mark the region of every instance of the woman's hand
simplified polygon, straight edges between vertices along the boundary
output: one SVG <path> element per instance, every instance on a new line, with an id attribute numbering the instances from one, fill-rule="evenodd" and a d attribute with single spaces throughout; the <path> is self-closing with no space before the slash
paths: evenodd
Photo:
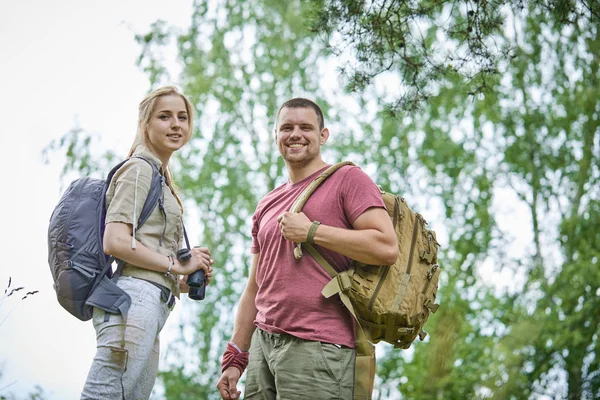
<path id="1" fill-rule="evenodd" d="M 204 269 L 207 284 L 210 282 L 212 275 L 214 261 L 211 257 L 210 250 L 205 247 L 195 247 L 190 250 L 191 258 L 184 262 L 177 260 L 174 261 L 173 272 L 179 275 L 184 275 L 184 279 L 190 274 L 200 269 Z"/>
<path id="2" fill-rule="evenodd" d="M 214 260 L 211 258 L 211 254 L 209 249 L 205 247 L 195 247 L 191 249 L 192 257 L 190 261 L 195 260 L 199 263 L 200 267 L 196 269 L 203 269 L 205 272 L 206 284 L 209 284 L 211 280 L 213 270 L 212 265 L 214 264 Z"/>

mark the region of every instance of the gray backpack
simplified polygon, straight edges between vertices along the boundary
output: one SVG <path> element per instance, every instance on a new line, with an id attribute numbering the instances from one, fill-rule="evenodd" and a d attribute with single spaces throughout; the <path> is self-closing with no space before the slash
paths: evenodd
<path id="1" fill-rule="evenodd" d="M 105 180 L 87 177 L 83 177 L 73 181 L 65 192 L 51 215 L 48 232 L 48 260 L 58 301 L 67 311 L 82 321 L 92 319 L 93 307 L 97 307 L 109 313 L 126 315 L 131 302 L 130 297 L 116 285 L 117 274 L 113 275 L 112 264 L 115 259 L 105 254 L 103 248 L 103 240 L 106 211 L 106 193 L 115 172 L 130 159 L 126 159 L 112 169 Z M 157 205 L 163 210 L 162 199 L 162 185 L 165 179 L 153 163 L 143 157 L 133 156 L 147 162 L 152 166 L 153 172 L 152 183 L 137 224 L 138 228 L 144 224 Z"/>

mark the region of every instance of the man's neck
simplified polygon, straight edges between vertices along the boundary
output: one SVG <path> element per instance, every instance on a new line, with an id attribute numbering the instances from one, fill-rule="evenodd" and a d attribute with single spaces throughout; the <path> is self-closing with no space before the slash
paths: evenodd
<path id="1" fill-rule="evenodd" d="M 314 160 L 308 164 L 304 165 L 295 163 L 290 163 L 286 162 L 286 166 L 288 170 L 289 179 L 292 184 L 300 181 L 313 174 L 321 169 L 327 165 L 322 159 L 319 158 Z"/>

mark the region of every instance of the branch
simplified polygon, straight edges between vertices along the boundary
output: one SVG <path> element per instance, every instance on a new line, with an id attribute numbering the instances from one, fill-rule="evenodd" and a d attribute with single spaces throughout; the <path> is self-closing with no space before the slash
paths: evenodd
<path id="1" fill-rule="evenodd" d="M 599 14 L 592 9 L 592 8 L 586 1 L 582 0 L 581 2 L 585 8 L 589 11 L 591 15 L 596 17 L 596 18 L 600 19 L 600 14 Z"/>

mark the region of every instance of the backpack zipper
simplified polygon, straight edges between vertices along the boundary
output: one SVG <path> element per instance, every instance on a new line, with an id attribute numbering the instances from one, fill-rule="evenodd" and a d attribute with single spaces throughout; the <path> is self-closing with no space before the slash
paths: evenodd
<path id="1" fill-rule="evenodd" d="M 106 214 L 106 195 L 108 190 L 110 186 L 110 183 L 103 185 L 102 196 L 99 203 L 100 209 L 97 214 L 98 218 L 97 244 L 100 250 L 100 255 L 99 261 L 103 261 L 103 259 L 106 263 L 107 257 L 104 252 L 103 238 L 103 234 L 105 229 L 105 223 L 104 225 Z"/>
<path id="2" fill-rule="evenodd" d="M 368 310 L 372 311 L 372 309 L 375 299 L 376 299 L 385 279 L 389 271 L 390 267 L 391 266 L 383 266 L 379 268 L 384 268 L 381 274 L 381 276 L 374 292 L 369 302 L 368 306 Z"/>
<path id="3" fill-rule="evenodd" d="M 83 185 L 81 181 L 79 181 L 75 187 L 73 189 L 76 195 L 75 198 L 78 201 L 73 201 L 73 202 L 69 208 L 69 210 L 67 218 L 65 223 L 64 228 L 68 227 L 70 223 L 70 220 L 72 216 L 74 207 L 79 201 L 79 193 L 81 190 L 82 185 Z M 66 229 L 64 229 L 64 233 L 66 233 Z M 67 243 L 66 239 L 63 243 Z"/>
<path id="4" fill-rule="evenodd" d="M 415 224 L 413 230 L 412 240 L 409 253 L 409 258 L 407 267 L 406 274 L 410 274 L 412 267 L 412 262 L 414 250 L 416 243 L 417 236 L 419 224 L 419 222 L 423 222 L 420 214 L 416 214 L 415 217 Z"/>

